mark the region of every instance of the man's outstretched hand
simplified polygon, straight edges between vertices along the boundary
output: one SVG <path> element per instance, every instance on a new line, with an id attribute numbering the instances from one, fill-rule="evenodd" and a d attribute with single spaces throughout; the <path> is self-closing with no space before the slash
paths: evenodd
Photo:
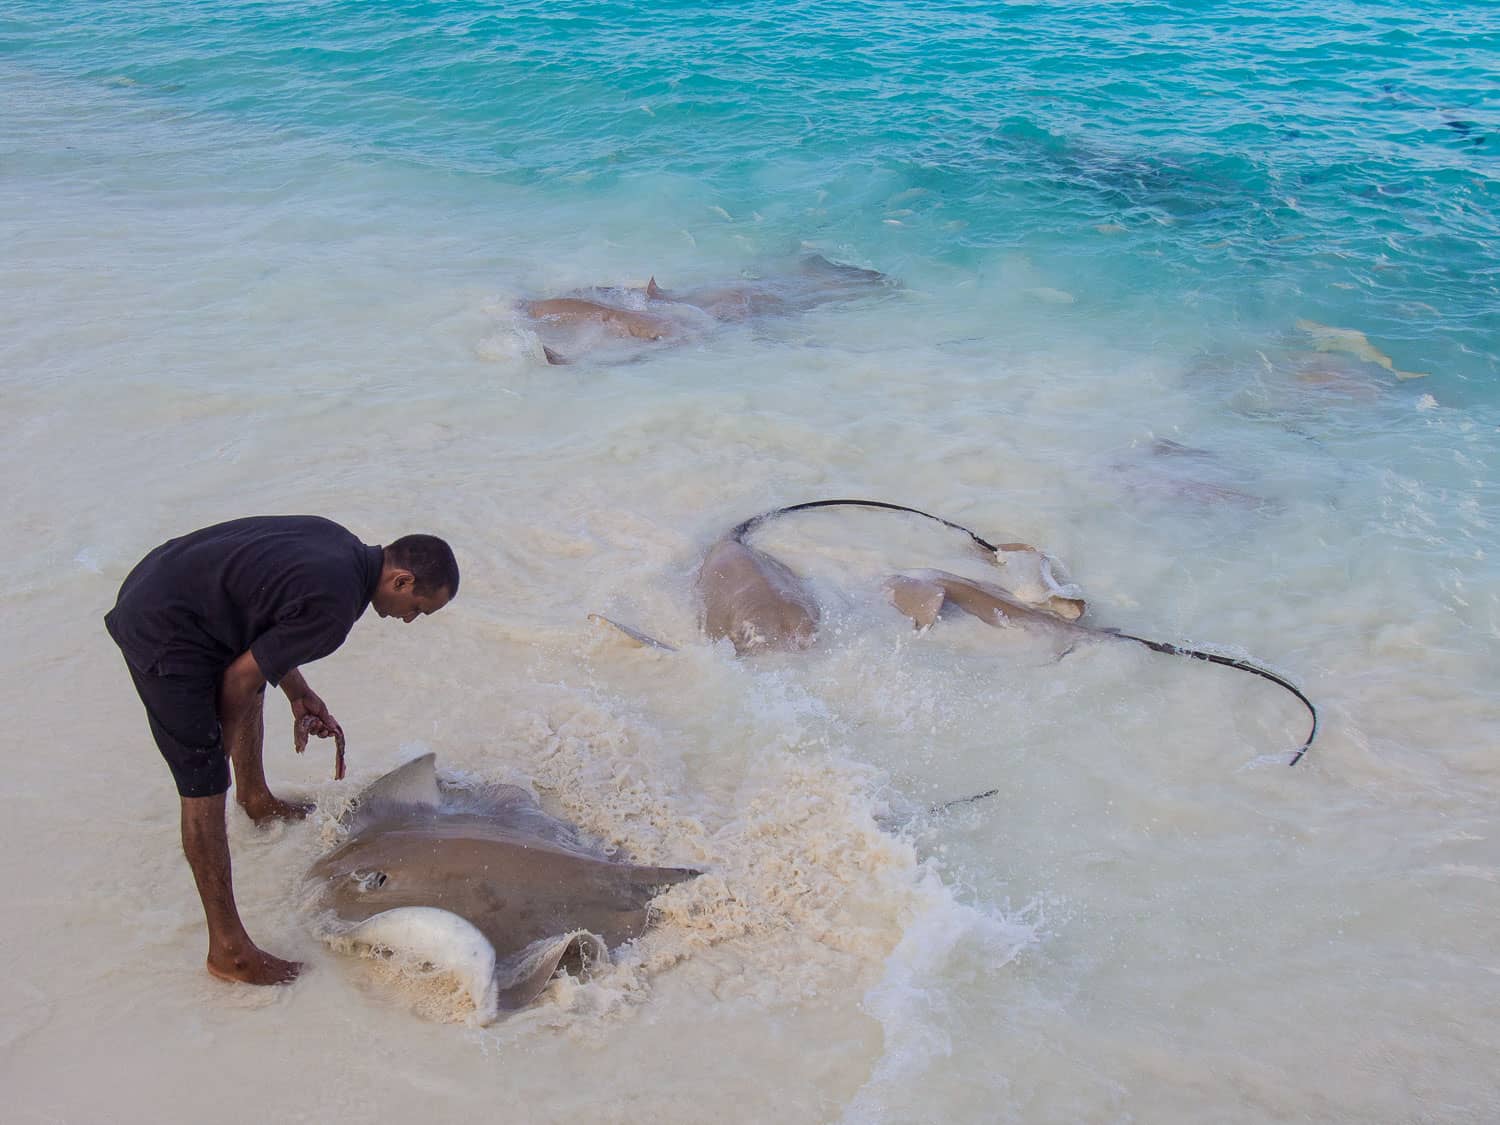
<path id="1" fill-rule="evenodd" d="M 305 750 L 309 735 L 325 738 L 334 737 L 336 749 L 334 778 L 341 781 L 345 776 L 345 735 L 340 726 L 317 696 L 310 692 L 291 702 L 294 719 L 294 751 L 300 754 Z"/>

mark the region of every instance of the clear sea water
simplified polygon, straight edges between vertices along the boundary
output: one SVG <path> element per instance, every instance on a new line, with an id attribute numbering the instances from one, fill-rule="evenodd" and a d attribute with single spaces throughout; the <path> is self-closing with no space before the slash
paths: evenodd
<path id="1" fill-rule="evenodd" d="M 1051 1121 L 1491 1121 L 1500 1116 L 1492 1059 L 1500 1045 L 1500 694 L 1495 687 L 1500 636 L 1500 10 L 1494 3 L 352 3 L 0 3 L 0 388 L 11 555 L 3 700 L 12 719 L 5 997 L 0 1066 L 26 1120 L 250 1118 L 253 1108 L 385 1121 L 524 1104 L 526 1120 Z M 242 513 L 324 511 L 376 541 L 420 525 L 450 536 L 467 571 L 463 599 L 408 634 L 368 621 L 314 679 L 351 731 L 355 785 L 424 747 L 452 768 L 525 783 L 604 840 L 716 873 L 601 981 L 558 984 L 537 1010 L 484 1033 L 444 1024 L 439 1001 L 345 964 L 317 945 L 296 889 L 323 836 L 233 827 L 237 884 L 252 933 L 315 964 L 295 989 L 251 1000 L 197 978 L 201 925 L 175 842 L 176 807 L 98 617 L 134 559 L 170 534 Z M 1078 657 L 957 620 L 914 639 L 878 604 L 879 577 L 900 565 L 963 565 L 962 545 L 905 521 L 847 515 L 782 523 L 765 540 L 815 583 L 829 624 L 812 654 L 742 661 L 697 639 L 691 573 L 715 535 L 763 508 L 835 494 L 872 495 L 1044 545 L 1068 563 L 1099 623 L 1218 647 L 1275 666 L 1322 704 L 1325 730 L 1302 766 L 1281 768 L 1303 722 L 1290 697 L 1247 678 L 1106 645 Z M 657 280 L 673 289 L 777 276 L 810 252 L 899 280 L 882 293 L 549 368 L 514 299 Z M 591 630 L 586 612 L 605 611 L 685 645 L 675 665 Z M 312 763 L 272 754 L 271 773 L 334 804 L 349 792 Z M 161 1108 L 181 1061 L 242 1072 Z M 926 803 L 997 784 L 998 797 L 933 818 Z M 73 1085 L 81 1041 L 106 1092 Z"/>

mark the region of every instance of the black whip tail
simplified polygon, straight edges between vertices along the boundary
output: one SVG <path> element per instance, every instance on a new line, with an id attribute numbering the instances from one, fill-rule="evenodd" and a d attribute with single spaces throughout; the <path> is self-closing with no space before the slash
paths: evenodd
<path id="1" fill-rule="evenodd" d="M 1219 655 L 1152 640 L 1113 630 L 1097 630 L 1103 634 L 1138 643 L 1157 652 L 1210 662 L 1251 673 L 1277 684 L 1295 696 L 1307 709 L 1311 717 L 1311 727 L 1305 740 L 1295 751 L 1288 765 L 1293 767 L 1300 761 L 1315 739 L 1318 728 L 1318 716 L 1315 707 L 1303 692 L 1281 676 L 1251 663 Z M 962 533 L 992 556 L 1004 548 L 986 540 L 969 528 L 922 510 L 887 502 L 873 500 L 840 498 L 806 502 L 770 510 L 745 520 L 730 531 L 729 538 L 739 542 L 761 525 L 784 514 L 830 507 L 859 507 L 909 513 L 925 518 Z M 993 791 L 947 803 L 952 805 L 993 795 Z"/>
<path id="2" fill-rule="evenodd" d="M 968 528 L 943 518 L 921 510 L 887 502 L 859 499 L 828 499 L 797 504 L 767 511 L 744 521 L 730 531 L 729 538 L 738 541 L 763 524 L 779 516 L 790 513 L 821 508 L 841 506 L 870 508 L 909 513 L 929 519 L 965 534 L 986 551 L 993 553 L 1001 548 L 987 541 Z"/>
<path id="3" fill-rule="evenodd" d="M 1254 674 L 1275 683 L 1292 694 L 1305 705 L 1311 717 L 1311 727 L 1305 740 L 1295 751 L 1288 765 L 1295 766 L 1310 747 L 1316 736 L 1318 725 L 1318 717 L 1315 707 L 1302 691 L 1282 677 L 1266 669 L 1244 661 L 1212 653 L 1186 648 L 1166 642 L 1155 641 L 1122 632 L 1112 631 L 1114 636 L 1140 644 L 1154 651 L 1218 664 Z"/>
<path id="4" fill-rule="evenodd" d="M 929 807 L 928 812 L 934 815 L 940 814 L 959 806 L 980 801 L 996 795 L 1000 792 L 999 788 L 992 788 L 985 791 L 959 798 L 935 804 Z"/>

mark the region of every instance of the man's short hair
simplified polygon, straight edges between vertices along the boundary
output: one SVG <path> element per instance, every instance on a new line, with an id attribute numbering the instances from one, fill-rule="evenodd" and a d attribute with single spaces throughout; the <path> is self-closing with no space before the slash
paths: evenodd
<path id="1" fill-rule="evenodd" d="M 415 580 L 416 592 L 425 595 L 436 594 L 439 590 L 446 589 L 450 598 L 457 595 L 460 579 L 458 566 L 453 551 L 442 538 L 426 534 L 412 534 L 400 538 L 385 546 L 385 558 L 388 563 L 411 572 Z"/>

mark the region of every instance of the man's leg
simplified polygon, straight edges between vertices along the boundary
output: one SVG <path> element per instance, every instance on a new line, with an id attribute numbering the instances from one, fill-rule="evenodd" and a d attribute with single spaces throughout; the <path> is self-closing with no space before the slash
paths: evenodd
<path id="1" fill-rule="evenodd" d="M 301 966 L 266 954 L 250 940 L 240 920 L 234 900 L 225 819 L 226 795 L 231 775 L 221 737 L 223 726 L 214 703 L 219 676 L 211 667 L 184 675 L 159 675 L 130 668 L 131 675 L 145 707 L 153 736 L 172 774 L 180 796 L 182 846 L 198 888 L 209 933 L 208 971 L 222 979 L 260 984 L 284 983 L 294 978 Z"/>
<path id="2" fill-rule="evenodd" d="M 202 903 L 209 933 L 209 951 L 205 962 L 209 973 L 224 980 L 263 985 L 286 983 L 296 978 L 302 965 L 272 956 L 258 948 L 249 937 L 238 914 L 233 895 L 230 858 L 225 821 L 225 793 L 211 797 L 181 797 L 181 830 L 183 849 L 193 873 Z"/>
<path id="3" fill-rule="evenodd" d="M 263 722 L 264 688 L 243 696 L 235 696 L 221 687 L 218 696 L 218 708 L 224 743 L 233 767 L 237 802 L 258 825 L 273 819 L 303 819 L 312 808 L 311 804 L 285 801 L 274 796 L 268 788 L 263 767 Z"/>

